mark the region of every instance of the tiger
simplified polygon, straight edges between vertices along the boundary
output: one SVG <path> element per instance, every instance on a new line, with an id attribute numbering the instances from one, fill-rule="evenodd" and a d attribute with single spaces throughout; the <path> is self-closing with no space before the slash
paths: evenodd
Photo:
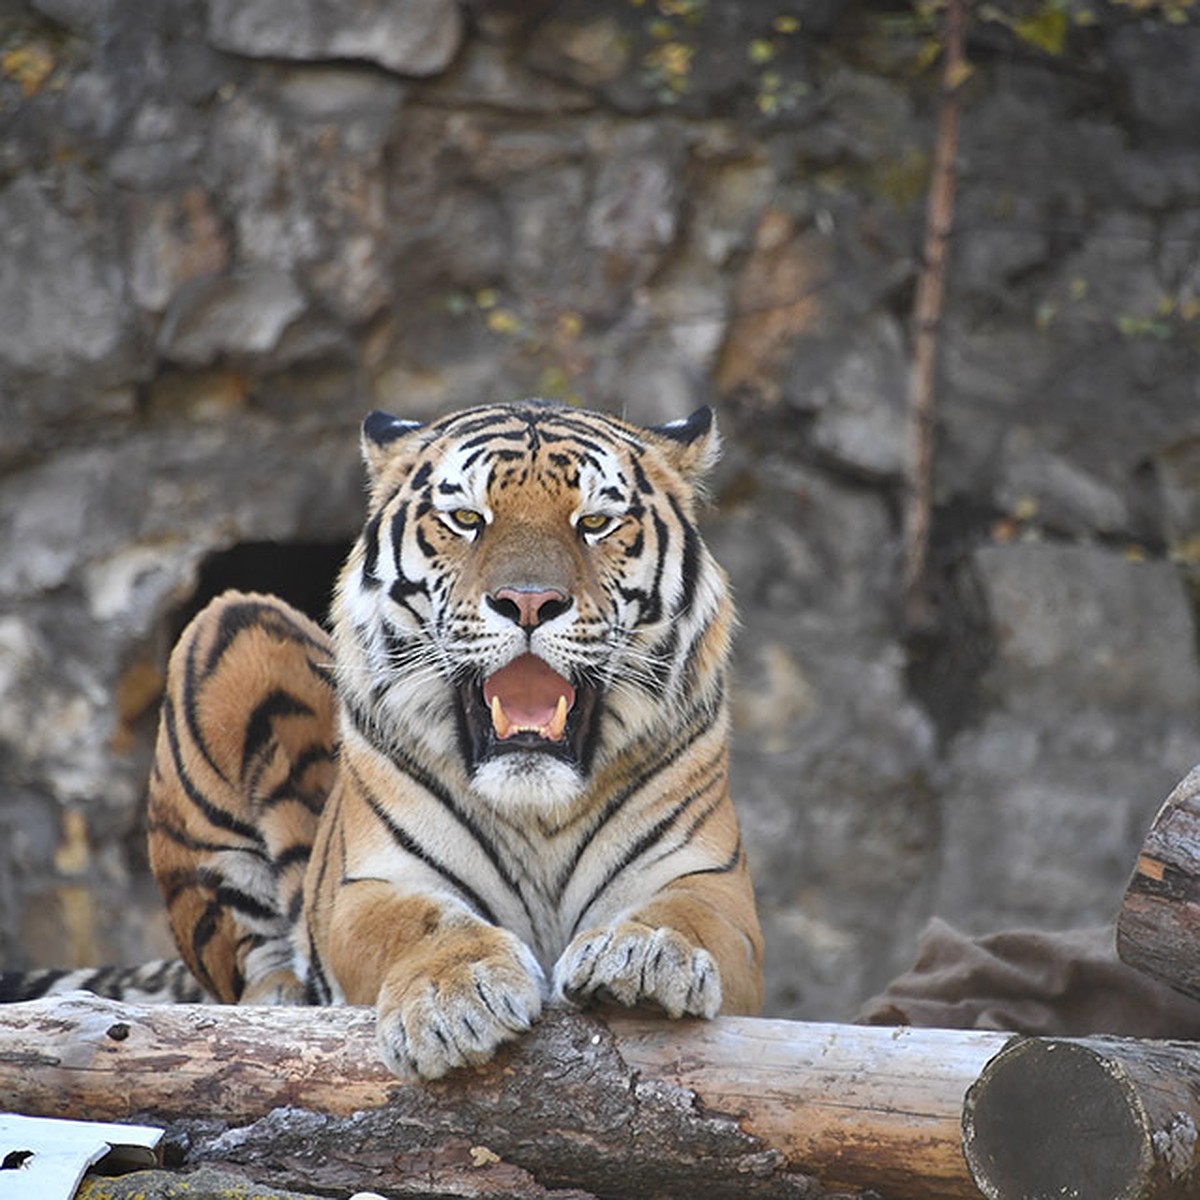
<path id="1" fill-rule="evenodd" d="M 181 957 L 206 994 L 223 1003 L 374 1005 L 379 1054 L 395 1076 L 429 1080 L 489 1061 L 501 1045 L 529 1031 L 546 1005 L 614 1004 L 661 1009 L 671 1018 L 758 1013 L 762 1000 L 762 940 L 748 865 L 729 786 L 727 681 L 734 613 L 728 582 L 697 531 L 697 507 L 721 443 L 711 408 L 654 428 L 613 416 L 533 399 L 471 408 L 425 423 L 373 411 L 360 427 L 368 494 L 366 520 L 335 585 L 329 632 L 277 597 L 227 591 L 194 617 L 171 654 L 150 784 L 147 822 L 150 859 Z"/>

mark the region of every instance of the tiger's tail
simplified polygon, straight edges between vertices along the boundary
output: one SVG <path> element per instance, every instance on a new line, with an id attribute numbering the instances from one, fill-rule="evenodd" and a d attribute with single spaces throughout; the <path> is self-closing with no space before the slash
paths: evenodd
<path id="1" fill-rule="evenodd" d="M 179 959 L 163 959 L 129 967 L 84 968 L 71 970 L 51 969 L 0 972 L 0 1003 L 20 1002 L 77 991 L 86 991 L 105 998 L 142 1003 L 211 1003 L 216 1002 L 204 990 L 184 962 Z"/>

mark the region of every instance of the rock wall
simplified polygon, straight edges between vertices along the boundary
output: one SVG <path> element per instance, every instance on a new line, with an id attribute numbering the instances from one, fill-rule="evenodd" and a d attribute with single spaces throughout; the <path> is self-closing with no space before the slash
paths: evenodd
<path id="1" fill-rule="evenodd" d="M 1110 918 L 1156 805 L 1200 755 L 1200 677 L 1193 598 L 1200 542 L 1200 29 L 1188 11 L 1099 5 L 1049 54 L 996 21 L 974 28 L 941 366 L 934 563 L 938 635 L 907 645 L 897 622 L 898 521 L 908 329 L 934 126 L 935 79 L 918 69 L 927 35 L 906 5 L 660 0 L 493 2 L 335 0 L 35 0 L 0 17 L 0 958 L 7 965 L 134 960 L 169 950 L 141 844 L 141 801 L 165 654 L 188 612 L 223 584 L 276 588 L 321 611 L 334 566 L 361 519 L 356 423 L 370 407 L 423 418 L 461 404 L 534 393 L 662 421 L 714 402 L 728 439 L 707 531 L 741 601 L 735 778 L 768 937 L 769 1012 L 840 1019 L 911 959 L 916 931 L 935 912 L 977 932 L 1014 924 L 1067 927 Z"/>

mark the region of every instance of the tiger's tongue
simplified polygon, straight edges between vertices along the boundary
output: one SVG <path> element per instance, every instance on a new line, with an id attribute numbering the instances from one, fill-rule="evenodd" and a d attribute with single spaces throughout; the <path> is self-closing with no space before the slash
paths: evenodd
<path id="1" fill-rule="evenodd" d="M 502 739 L 522 731 L 533 731 L 550 740 L 556 741 L 562 739 L 566 714 L 574 703 L 575 691 L 570 683 L 534 654 L 525 653 L 485 680 L 483 691 L 484 699 L 491 711 L 495 732 Z"/>

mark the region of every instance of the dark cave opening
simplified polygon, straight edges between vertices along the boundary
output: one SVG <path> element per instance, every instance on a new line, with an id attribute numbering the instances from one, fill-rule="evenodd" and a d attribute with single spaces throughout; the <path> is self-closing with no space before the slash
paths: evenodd
<path id="1" fill-rule="evenodd" d="M 172 646 L 188 622 L 217 595 L 229 589 L 270 594 L 280 597 L 326 627 L 337 575 L 353 544 L 347 541 L 243 542 L 209 555 L 201 564 L 193 594 L 172 613 L 168 634 Z"/>

